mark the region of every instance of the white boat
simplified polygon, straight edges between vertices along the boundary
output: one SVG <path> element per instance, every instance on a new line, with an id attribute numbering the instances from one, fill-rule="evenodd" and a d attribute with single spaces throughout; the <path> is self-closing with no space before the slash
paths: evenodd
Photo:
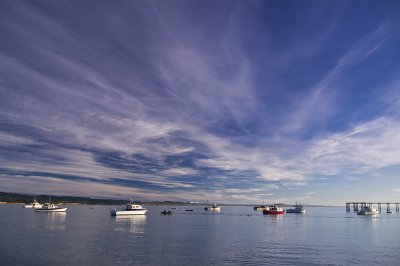
<path id="1" fill-rule="evenodd" d="M 378 214 L 377 210 L 371 207 L 367 206 L 362 206 L 360 210 L 360 211 L 357 212 L 358 215 L 361 215 L 374 216 Z"/>
<path id="2" fill-rule="evenodd" d="M 38 208 L 42 208 L 43 205 L 41 204 L 34 198 L 33 202 L 29 204 L 27 204 L 22 207 L 27 208 L 32 208 L 36 209 Z"/>
<path id="3" fill-rule="evenodd" d="M 114 208 L 115 209 L 111 210 L 111 215 L 113 216 L 132 215 L 144 215 L 147 213 L 147 209 L 143 207 L 139 204 L 135 203 L 131 201 L 131 202 L 127 204 L 125 209 L 123 210 L 118 210 Z"/>
<path id="4" fill-rule="evenodd" d="M 304 207 L 300 204 L 299 205 L 296 201 L 295 208 L 293 209 L 286 209 L 286 213 L 292 213 L 301 214 L 305 214 L 306 211 Z"/>
<path id="5" fill-rule="evenodd" d="M 216 203 L 212 204 L 212 205 L 207 207 L 207 210 L 212 211 L 213 211 L 217 212 L 221 210 L 221 208 L 219 205 L 218 207 Z"/>
<path id="6" fill-rule="evenodd" d="M 35 209 L 35 211 L 40 212 L 66 212 L 67 210 L 67 208 L 60 207 L 54 204 L 50 203 L 46 203 L 40 208 Z"/>
<path id="7" fill-rule="evenodd" d="M 258 211 L 262 211 L 267 208 L 269 207 L 266 205 L 261 205 L 259 206 L 254 206 L 254 208 L 253 209 Z"/>

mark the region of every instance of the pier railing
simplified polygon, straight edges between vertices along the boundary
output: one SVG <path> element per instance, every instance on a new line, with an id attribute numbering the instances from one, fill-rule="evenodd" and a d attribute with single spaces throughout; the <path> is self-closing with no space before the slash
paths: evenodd
<path id="1" fill-rule="evenodd" d="M 390 206 L 395 206 L 395 210 L 398 214 L 400 211 L 400 202 L 346 202 L 346 211 L 349 212 L 350 212 L 352 208 L 354 212 L 357 212 L 365 206 L 374 207 L 372 206 L 377 206 L 378 211 L 381 212 L 382 208 L 382 205 L 386 205 L 387 211 L 391 211 Z"/>

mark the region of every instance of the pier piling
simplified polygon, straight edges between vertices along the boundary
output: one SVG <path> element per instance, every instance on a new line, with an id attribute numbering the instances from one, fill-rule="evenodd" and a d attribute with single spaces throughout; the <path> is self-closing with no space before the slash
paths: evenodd
<path id="1" fill-rule="evenodd" d="M 395 205 L 395 209 L 396 213 L 399 213 L 400 211 L 400 202 L 346 202 L 346 211 L 349 212 L 351 211 L 351 207 L 353 208 L 353 212 L 358 212 L 360 207 L 361 209 L 366 206 L 373 207 L 374 205 L 378 207 L 378 211 L 381 212 L 382 206 L 382 204 L 386 204 L 388 212 L 390 209 L 390 205 Z"/>

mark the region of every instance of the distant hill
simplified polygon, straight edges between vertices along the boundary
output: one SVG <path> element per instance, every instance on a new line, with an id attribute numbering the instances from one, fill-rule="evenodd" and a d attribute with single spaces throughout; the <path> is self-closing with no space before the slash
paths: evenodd
<path id="1" fill-rule="evenodd" d="M 70 196 L 41 195 L 36 195 L 36 200 L 41 203 L 48 202 L 50 198 L 52 203 L 73 204 L 101 205 L 121 205 L 126 204 L 129 200 L 111 199 L 101 199 L 84 197 Z M 25 204 L 33 202 L 33 195 L 29 194 L 10 193 L 6 192 L 0 192 L 0 202 L 9 203 L 18 203 Z M 154 201 L 150 202 L 141 202 L 142 204 L 151 205 L 169 205 L 174 206 L 179 205 L 183 205 L 204 206 L 204 203 L 198 203 L 170 201 Z"/>
<path id="2" fill-rule="evenodd" d="M 36 195 L 36 199 L 41 203 L 48 202 L 51 197 L 51 203 L 75 204 L 82 204 L 103 205 L 120 205 L 125 204 L 128 200 L 104 199 L 100 199 L 83 197 L 67 196 L 42 195 L 41 195 Z M 33 199 L 32 195 L 14 193 L 0 192 L 0 202 L 13 203 L 31 203 Z"/>

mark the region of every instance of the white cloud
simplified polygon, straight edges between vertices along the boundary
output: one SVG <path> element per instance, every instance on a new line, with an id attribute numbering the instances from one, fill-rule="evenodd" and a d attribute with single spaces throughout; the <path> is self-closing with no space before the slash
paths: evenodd
<path id="1" fill-rule="evenodd" d="M 347 132 L 337 133 L 322 139 L 315 140 L 314 142 L 306 152 L 307 156 L 310 160 L 309 171 L 322 174 L 356 174 L 372 172 L 384 167 L 400 164 L 400 122 L 389 118 L 379 118 L 368 122 L 357 125 Z"/>
<path id="2" fill-rule="evenodd" d="M 168 176 L 179 176 L 194 175 L 198 173 L 199 172 L 193 169 L 189 168 L 178 167 L 180 168 L 173 168 L 162 171 L 162 174 L 164 174 Z"/>
<path id="3" fill-rule="evenodd" d="M 24 145 L 28 145 L 37 144 L 40 143 L 31 138 L 27 137 L 23 137 L 17 136 L 7 133 L 0 132 L 0 140 L 1 146 L 5 146 Z"/>
<path id="4" fill-rule="evenodd" d="M 385 27 L 388 26 L 384 23 L 375 30 L 360 40 L 343 55 L 339 59 L 335 67 L 330 70 L 324 78 L 323 78 L 302 98 L 293 100 L 298 104 L 295 110 L 291 112 L 291 117 L 283 128 L 283 133 L 292 132 L 300 132 L 306 128 L 312 123 L 316 121 L 322 121 L 326 119 L 334 112 L 336 107 L 334 99 L 336 90 L 333 88 L 338 86 L 336 85 L 344 71 L 353 66 L 361 62 L 373 54 L 381 48 L 382 44 L 385 40 Z"/>

